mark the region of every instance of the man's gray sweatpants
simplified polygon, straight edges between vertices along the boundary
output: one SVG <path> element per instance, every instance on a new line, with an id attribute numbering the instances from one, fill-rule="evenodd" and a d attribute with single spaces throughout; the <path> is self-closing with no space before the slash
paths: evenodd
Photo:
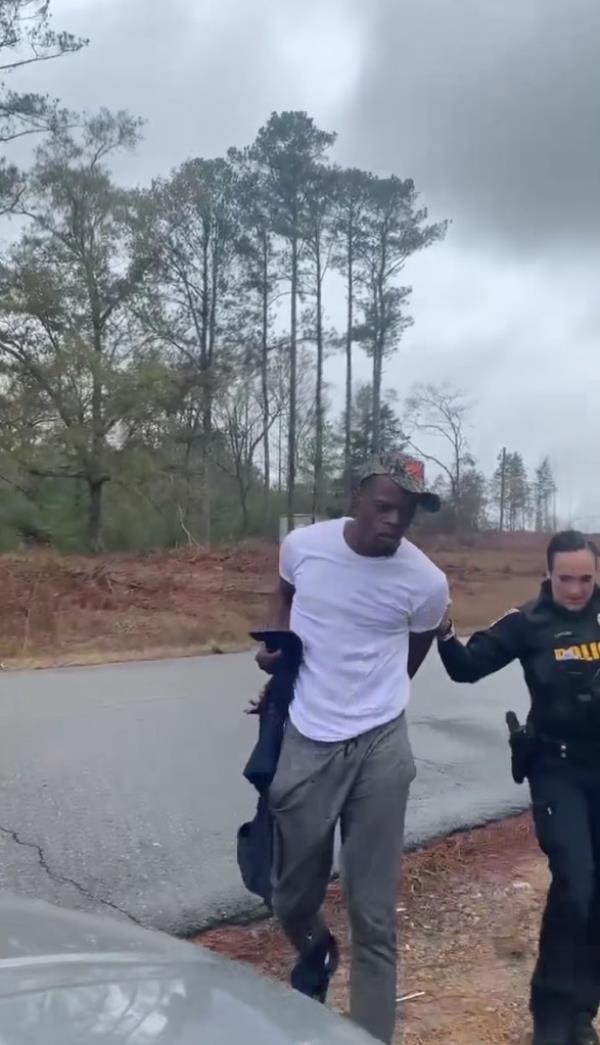
<path id="1" fill-rule="evenodd" d="M 309 740 L 288 723 L 277 771 L 269 793 L 276 826 L 273 907 L 286 933 L 300 954 L 306 953 L 327 930 L 319 913 L 332 871 L 335 829 L 340 822 L 342 843 L 342 875 L 349 914 L 352 949 L 350 1018 L 385 1044 L 392 1041 L 395 1019 L 397 982 L 396 911 L 406 807 L 410 786 L 416 774 L 404 716 L 347 742 L 329 743 Z"/>

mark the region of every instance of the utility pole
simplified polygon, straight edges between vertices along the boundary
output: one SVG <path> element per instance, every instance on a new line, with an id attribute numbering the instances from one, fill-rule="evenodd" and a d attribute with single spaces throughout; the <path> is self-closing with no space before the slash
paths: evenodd
<path id="1" fill-rule="evenodd" d="M 505 447 L 503 447 L 501 455 L 500 493 L 499 532 L 504 533 L 505 511 L 506 483 L 506 460 L 507 452 Z"/>

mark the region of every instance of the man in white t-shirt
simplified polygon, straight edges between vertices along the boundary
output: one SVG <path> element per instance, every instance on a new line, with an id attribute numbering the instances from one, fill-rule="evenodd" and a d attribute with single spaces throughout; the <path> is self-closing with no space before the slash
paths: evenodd
<path id="1" fill-rule="evenodd" d="M 382 1043 L 392 1041 L 396 1006 L 396 908 L 407 799 L 415 771 L 404 714 L 409 699 L 410 681 L 425 657 L 449 603 L 447 580 L 441 571 L 404 536 L 419 506 L 431 512 L 440 509 L 439 497 L 427 492 L 398 458 L 380 457 L 361 471 L 354 517 L 315 524 L 290 533 L 282 544 L 275 628 L 291 629 L 303 639 L 304 657 L 297 680 L 277 772 L 269 793 L 275 824 L 273 907 L 300 958 L 292 973 L 292 986 L 323 1002 L 337 959 L 337 946 L 320 913 L 332 869 L 336 825 L 341 825 L 343 879 L 350 920 L 352 947 L 350 1016 Z M 264 671 L 272 671 L 274 655 L 261 650 L 256 659 Z"/>

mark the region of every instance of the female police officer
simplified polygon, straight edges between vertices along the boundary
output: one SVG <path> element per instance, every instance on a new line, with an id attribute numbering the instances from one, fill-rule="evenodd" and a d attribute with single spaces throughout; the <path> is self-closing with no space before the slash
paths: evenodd
<path id="1" fill-rule="evenodd" d="M 599 1039 L 592 1026 L 600 1001 L 600 591 L 597 584 L 598 550 L 582 533 L 567 531 L 554 535 L 547 549 L 548 577 L 536 599 L 510 612 L 488 629 L 474 634 L 465 647 L 456 637 L 448 615 L 440 627 L 437 644 L 446 671 L 454 681 L 473 683 L 516 660 L 521 662 L 532 702 L 526 729 L 527 753 L 525 772 L 529 780 L 537 839 L 549 862 L 552 880 L 542 924 L 538 959 L 532 982 L 530 1004 L 534 1025 L 533 1045 L 597 1045 Z"/>

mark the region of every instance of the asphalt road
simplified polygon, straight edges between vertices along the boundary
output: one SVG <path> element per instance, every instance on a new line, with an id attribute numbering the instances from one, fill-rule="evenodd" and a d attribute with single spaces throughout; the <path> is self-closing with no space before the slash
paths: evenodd
<path id="1" fill-rule="evenodd" d="M 242 712 L 262 683 L 249 654 L 10 674 L 0 676 L 0 887 L 74 907 L 117 910 L 142 923 L 183 934 L 257 906 L 241 886 L 235 860 L 235 836 L 238 825 L 252 814 L 255 796 L 240 774 L 255 737 L 256 721 Z M 409 718 L 419 774 L 411 798 L 408 822 L 408 845 L 520 810 L 526 803 L 526 792 L 511 783 L 503 714 L 509 706 L 522 713 L 527 703 L 519 672 L 511 669 L 475 688 L 454 686 L 446 678 L 433 652 L 416 682 Z"/>

